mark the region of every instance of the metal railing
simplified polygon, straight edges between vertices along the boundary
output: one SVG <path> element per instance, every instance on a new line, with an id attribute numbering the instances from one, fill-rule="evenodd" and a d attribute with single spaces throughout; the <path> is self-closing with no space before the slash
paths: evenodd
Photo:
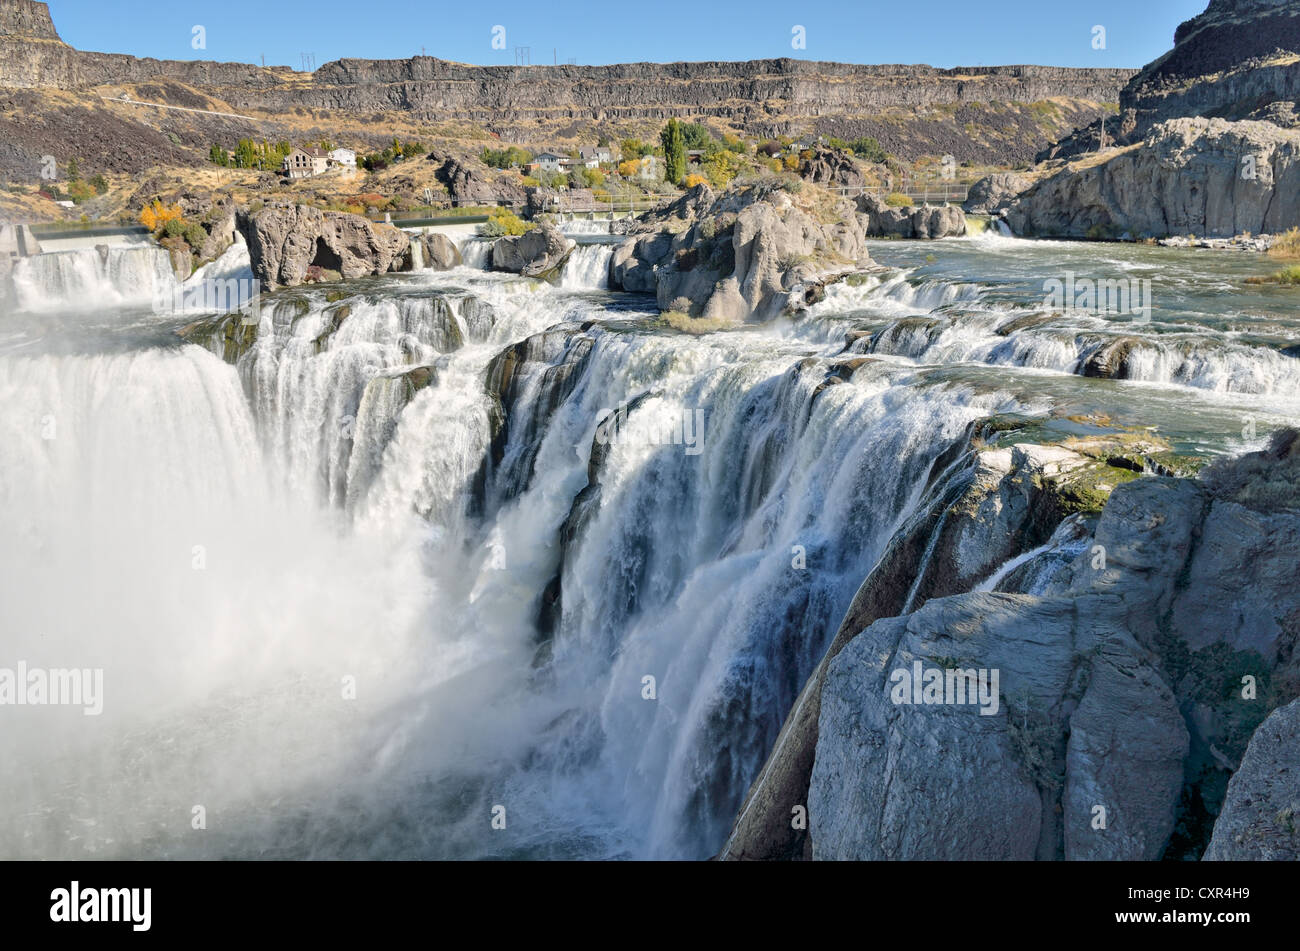
<path id="1" fill-rule="evenodd" d="M 845 197 L 855 197 L 866 194 L 883 201 L 889 194 L 901 194 L 916 203 L 928 204 L 935 203 L 965 202 L 969 195 L 969 183 L 924 183 L 910 182 L 891 189 L 880 186 L 841 186 L 833 190 Z"/>

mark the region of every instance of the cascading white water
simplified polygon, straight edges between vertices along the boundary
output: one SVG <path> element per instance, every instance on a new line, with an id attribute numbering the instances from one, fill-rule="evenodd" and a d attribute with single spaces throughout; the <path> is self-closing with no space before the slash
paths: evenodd
<path id="1" fill-rule="evenodd" d="M 459 245 L 463 263 L 465 267 L 481 270 L 487 270 L 490 264 L 492 244 L 490 240 L 481 239 L 476 237 L 471 237 L 462 241 Z"/>
<path id="2" fill-rule="evenodd" d="M 89 301 L 100 307 L 149 306 L 157 291 L 169 292 L 177 283 L 170 266 L 167 252 L 161 248 L 147 246 L 143 247 L 107 247 L 104 254 L 94 248 L 45 253 L 17 260 L 13 275 L 17 310 L 42 312 L 84 308 Z"/>
<path id="3" fill-rule="evenodd" d="M 563 267 L 560 283 L 561 288 L 571 290 L 603 290 L 608 288 L 609 265 L 613 252 L 613 246 L 609 244 L 580 245 L 573 249 Z"/>
<path id="4" fill-rule="evenodd" d="M 611 233 L 611 220 L 607 218 L 601 219 L 568 219 L 558 222 L 557 227 L 564 233 L 568 235 L 602 235 Z"/>

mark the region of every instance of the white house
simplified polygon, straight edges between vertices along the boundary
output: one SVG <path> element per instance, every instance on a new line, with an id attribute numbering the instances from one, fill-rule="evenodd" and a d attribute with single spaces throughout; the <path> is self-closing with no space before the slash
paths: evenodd
<path id="1" fill-rule="evenodd" d="M 573 161 L 567 156 L 549 152 L 543 152 L 535 156 L 535 161 L 541 170 L 549 172 L 555 172 L 566 171 Z"/>
<path id="2" fill-rule="evenodd" d="M 356 168 L 356 151 L 346 148 L 335 148 L 328 153 L 328 158 L 329 164 L 342 166 L 350 168 Z"/>
<path id="3" fill-rule="evenodd" d="M 580 148 L 579 153 L 584 167 L 591 169 L 599 168 L 599 164 L 613 162 L 613 152 L 608 148 L 600 146 Z"/>

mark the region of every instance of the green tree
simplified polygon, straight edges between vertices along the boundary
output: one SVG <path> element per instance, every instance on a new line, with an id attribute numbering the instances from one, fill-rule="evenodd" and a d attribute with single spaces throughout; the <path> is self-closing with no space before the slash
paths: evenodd
<path id="1" fill-rule="evenodd" d="M 700 123 L 695 122 L 681 125 L 683 140 L 686 150 L 706 150 L 713 140 L 710 132 L 707 127 Z"/>
<path id="2" fill-rule="evenodd" d="M 676 119 L 672 117 L 661 132 L 661 141 L 663 148 L 665 163 L 665 179 L 672 184 L 679 184 L 682 180 L 685 170 L 685 147 L 682 126 Z"/>

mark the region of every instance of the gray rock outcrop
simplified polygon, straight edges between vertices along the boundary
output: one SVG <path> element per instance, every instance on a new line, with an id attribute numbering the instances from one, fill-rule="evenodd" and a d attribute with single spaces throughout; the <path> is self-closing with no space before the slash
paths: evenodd
<path id="1" fill-rule="evenodd" d="M 575 246 L 574 242 L 552 226 L 544 225 L 521 235 L 498 238 L 492 245 L 491 260 L 493 269 L 515 273 L 526 276 L 548 278 L 556 276 L 561 265 Z"/>
<path id="2" fill-rule="evenodd" d="M 1233 857 L 1289 847 L 1294 740 L 1277 726 L 1255 733 L 1270 707 L 1293 700 L 1300 689 L 1300 594 L 1287 582 L 1300 558 L 1300 435 L 1283 430 L 1265 451 L 1214 464 L 1198 479 L 1136 478 L 1115 487 L 1095 521 L 1084 491 L 1051 490 L 1058 511 L 1016 516 L 1002 480 L 974 479 L 963 493 L 980 504 L 957 503 L 937 490 L 912 527 L 905 527 L 860 590 L 822 664 L 804 689 L 742 809 L 721 857 L 1145 859 L 1198 857 L 1210 842 L 1210 827 L 1197 816 L 1221 814 L 1209 857 Z M 893 672 L 920 661 L 925 668 L 999 671 L 1000 709 L 987 717 L 971 706 L 895 704 L 889 692 Z M 1003 577 L 991 593 L 949 594 L 906 569 L 939 561 L 953 566 L 935 574 L 959 586 L 983 558 L 952 558 L 964 548 L 990 556 L 1032 543 L 1006 537 L 1004 524 L 1050 525 L 1066 499 L 1080 504 L 1077 515 L 1064 518 L 1050 543 Z M 791 832 L 790 809 L 807 803 L 808 833 Z M 1003 512 L 982 528 L 962 511 Z M 1241 780 L 1229 792 L 1226 773 L 1239 763 Z M 929 513 L 953 510 L 957 529 Z M 1064 474 L 1085 473 L 1063 456 Z"/>
<path id="3" fill-rule="evenodd" d="M 630 236 L 615 250 L 610 267 L 611 287 L 632 291 L 655 291 L 660 309 L 723 323 L 767 320 L 803 305 L 825 275 L 869 265 L 864 217 L 856 213 L 852 202 L 821 193 L 833 205 L 833 213 L 817 215 L 809 197 L 787 189 L 787 180 L 772 179 L 731 189 L 716 198 L 706 185 L 699 185 L 671 205 L 642 219 L 640 232 Z"/>
<path id="4" fill-rule="evenodd" d="M 1022 193 L 1032 185 L 1032 179 L 1012 172 L 999 172 L 985 177 L 975 182 L 969 190 L 967 201 L 962 205 L 965 212 L 973 214 L 998 214 L 1004 210 Z"/>
<path id="5" fill-rule="evenodd" d="M 1226 237 L 1244 232 L 1275 234 L 1300 225 L 1300 131 L 1281 129 L 1267 122 L 1183 118 L 1155 125 L 1140 145 L 1117 151 L 1108 160 L 1066 169 L 1036 184 L 1012 204 L 1005 217 L 1013 232 L 1026 236 L 1117 238 L 1126 233 L 1137 238 L 1191 234 L 1200 237 Z"/>
<path id="6" fill-rule="evenodd" d="M 309 269 L 335 272 L 345 279 L 385 273 L 401 262 L 409 246 L 409 235 L 390 225 L 376 224 L 361 216 L 322 210 L 308 206 L 277 202 L 265 205 L 255 212 L 241 211 L 237 216 L 237 225 L 247 242 L 253 274 L 265 289 L 300 285 L 309 278 Z"/>
<path id="7" fill-rule="evenodd" d="M 851 152 L 842 149 L 822 148 L 816 150 L 811 158 L 804 162 L 800 168 L 799 173 L 802 178 L 815 184 L 831 187 L 857 188 L 863 186 L 865 179 Z"/>
<path id="8" fill-rule="evenodd" d="M 463 261 L 462 256 L 456 244 L 445 235 L 432 231 L 421 234 L 419 239 L 421 246 L 424 268 L 442 271 L 448 270 L 461 265 Z"/>
<path id="9" fill-rule="evenodd" d="M 964 235 L 966 231 L 966 220 L 962 209 L 954 205 L 931 205 L 896 207 L 888 205 L 870 195 L 862 195 L 857 198 L 857 206 L 864 219 L 867 236 L 912 239 L 934 239 Z"/>
<path id="10" fill-rule="evenodd" d="M 1300 699 L 1272 712 L 1252 737 L 1242 762 L 1230 781 L 1223 809 L 1216 822 L 1205 859 L 1233 861 L 1248 860 L 1300 861 Z"/>

